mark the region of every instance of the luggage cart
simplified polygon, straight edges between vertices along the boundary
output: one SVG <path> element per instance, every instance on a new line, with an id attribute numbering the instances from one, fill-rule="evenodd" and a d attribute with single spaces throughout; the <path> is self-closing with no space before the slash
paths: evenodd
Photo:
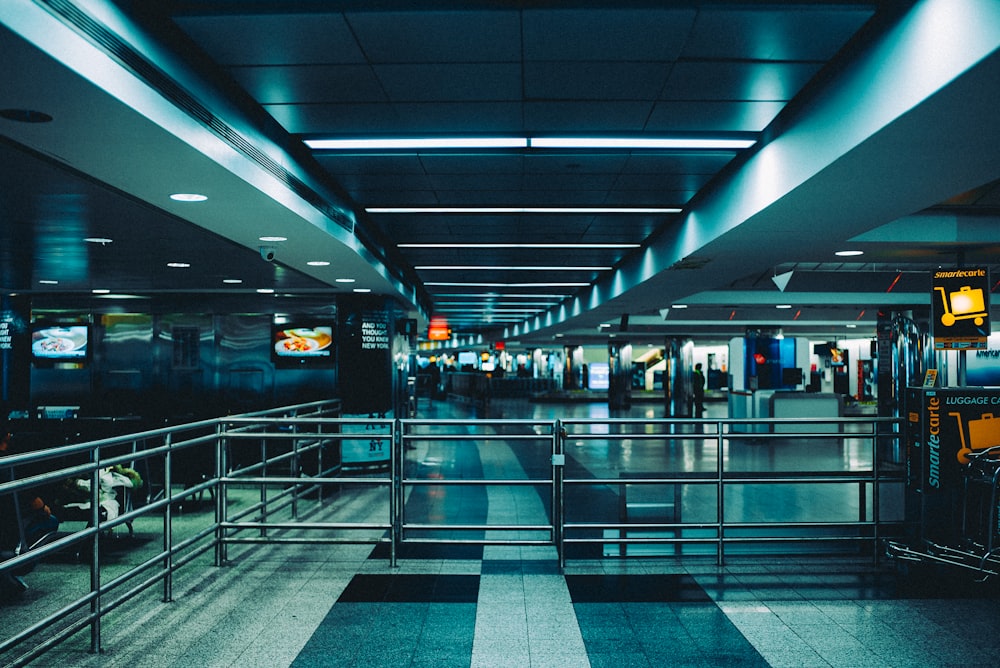
<path id="1" fill-rule="evenodd" d="M 888 541 L 886 552 L 889 557 L 902 561 L 945 564 L 973 571 L 981 576 L 980 581 L 984 581 L 991 576 L 1000 575 L 1000 484 L 1000 445 L 967 454 L 968 462 L 963 471 L 964 492 L 963 497 L 961 536 L 958 545 L 944 545 L 928 540 L 920 549 L 894 541 Z"/>

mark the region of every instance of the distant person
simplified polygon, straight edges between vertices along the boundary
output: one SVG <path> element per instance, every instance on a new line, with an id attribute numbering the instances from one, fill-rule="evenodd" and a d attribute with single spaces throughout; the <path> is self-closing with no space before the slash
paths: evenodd
<path id="1" fill-rule="evenodd" d="M 699 415 L 704 412 L 704 397 L 706 381 L 705 377 L 702 371 L 702 363 L 696 363 L 692 378 L 694 405 L 695 414 Z"/>

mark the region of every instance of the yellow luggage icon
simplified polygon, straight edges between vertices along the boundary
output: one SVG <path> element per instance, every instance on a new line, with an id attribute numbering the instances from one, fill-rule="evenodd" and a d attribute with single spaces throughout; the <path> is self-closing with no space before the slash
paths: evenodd
<path id="1" fill-rule="evenodd" d="M 941 317 L 941 321 L 944 326 L 949 327 L 959 320 L 973 319 L 976 326 L 981 325 L 985 322 L 984 318 L 988 315 L 985 309 L 985 300 L 983 290 L 979 288 L 973 289 L 969 286 L 963 286 L 957 291 L 946 293 L 945 288 L 940 286 L 935 286 L 935 290 L 940 291 L 944 312 Z"/>
<path id="2" fill-rule="evenodd" d="M 957 454 L 958 461 L 963 464 L 969 463 L 969 454 L 1000 445 L 1000 418 L 990 413 L 983 413 L 980 419 L 969 420 L 968 427 L 968 440 L 963 427 L 961 414 L 956 412 L 950 412 L 949 416 L 954 416 L 958 425 L 960 441 L 962 445 Z"/>

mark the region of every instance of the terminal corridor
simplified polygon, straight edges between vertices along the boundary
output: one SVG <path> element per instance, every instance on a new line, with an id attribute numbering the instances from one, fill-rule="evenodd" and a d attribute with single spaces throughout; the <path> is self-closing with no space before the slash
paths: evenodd
<path id="1" fill-rule="evenodd" d="M 576 545 L 561 573 L 554 546 L 404 544 L 392 568 L 387 545 L 287 545 L 230 546 L 228 565 L 217 568 L 207 558 L 176 573 L 173 602 L 161 603 L 153 590 L 103 620 L 103 654 L 90 654 L 84 632 L 30 665 L 117 666 L 476 666 L 480 667 L 673 666 L 920 666 L 999 665 L 1000 643 L 994 631 L 1000 619 L 995 582 L 977 583 L 965 575 L 929 569 L 903 574 L 893 563 L 874 564 L 870 554 L 733 554 L 719 567 L 712 554 L 608 556 L 606 546 Z M 527 524 L 546 512 L 544 496 L 527 487 L 459 487 L 413 489 L 406 506 L 418 516 L 447 514 L 450 521 L 474 523 L 515 518 Z M 407 452 L 410 464 L 463 470 L 470 476 L 519 476 L 530 462 L 503 445 L 464 453 L 446 443 L 429 442 Z M 487 411 L 440 401 L 419 405 L 421 418 L 592 416 L 608 412 L 604 404 L 534 404 L 524 401 L 494 402 Z M 62 564 L 42 564 L 32 575 L 28 596 L 3 611 L 20 614 L 30 610 L 32 592 L 58 587 Z M 327 502 L 339 512 L 362 518 L 381 506 L 372 491 L 358 490 Z M 813 503 L 794 490 L 774 489 L 769 505 L 756 493 L 737 505 L 808 510 Z M 590 444 L 574 455 L 577 465 L 595 470 L 631 455 Z M 631 417 L 655 417 L 660 408 L 653 404 L 632 406 Z M 708 404 L 709 417 L 725 412 L 724 405 Z M 836 454 L 846 465 L 859 453 Z M 191 509 L 187 521 L 208 510 Z"/>

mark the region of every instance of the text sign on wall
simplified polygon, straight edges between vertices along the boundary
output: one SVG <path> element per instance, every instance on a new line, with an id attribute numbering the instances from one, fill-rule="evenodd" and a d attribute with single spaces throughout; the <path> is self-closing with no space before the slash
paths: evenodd
<path id="1" fill-rule="evenodd" d="M 954 349 L 985 348 L 990 331 L 989 313 L 990 305 L 990 290 L 988 269 L 982 268 L 956 268 L 938 270 L 933 274 L 932 287 L 932 332 L 936 349 Z"/>

